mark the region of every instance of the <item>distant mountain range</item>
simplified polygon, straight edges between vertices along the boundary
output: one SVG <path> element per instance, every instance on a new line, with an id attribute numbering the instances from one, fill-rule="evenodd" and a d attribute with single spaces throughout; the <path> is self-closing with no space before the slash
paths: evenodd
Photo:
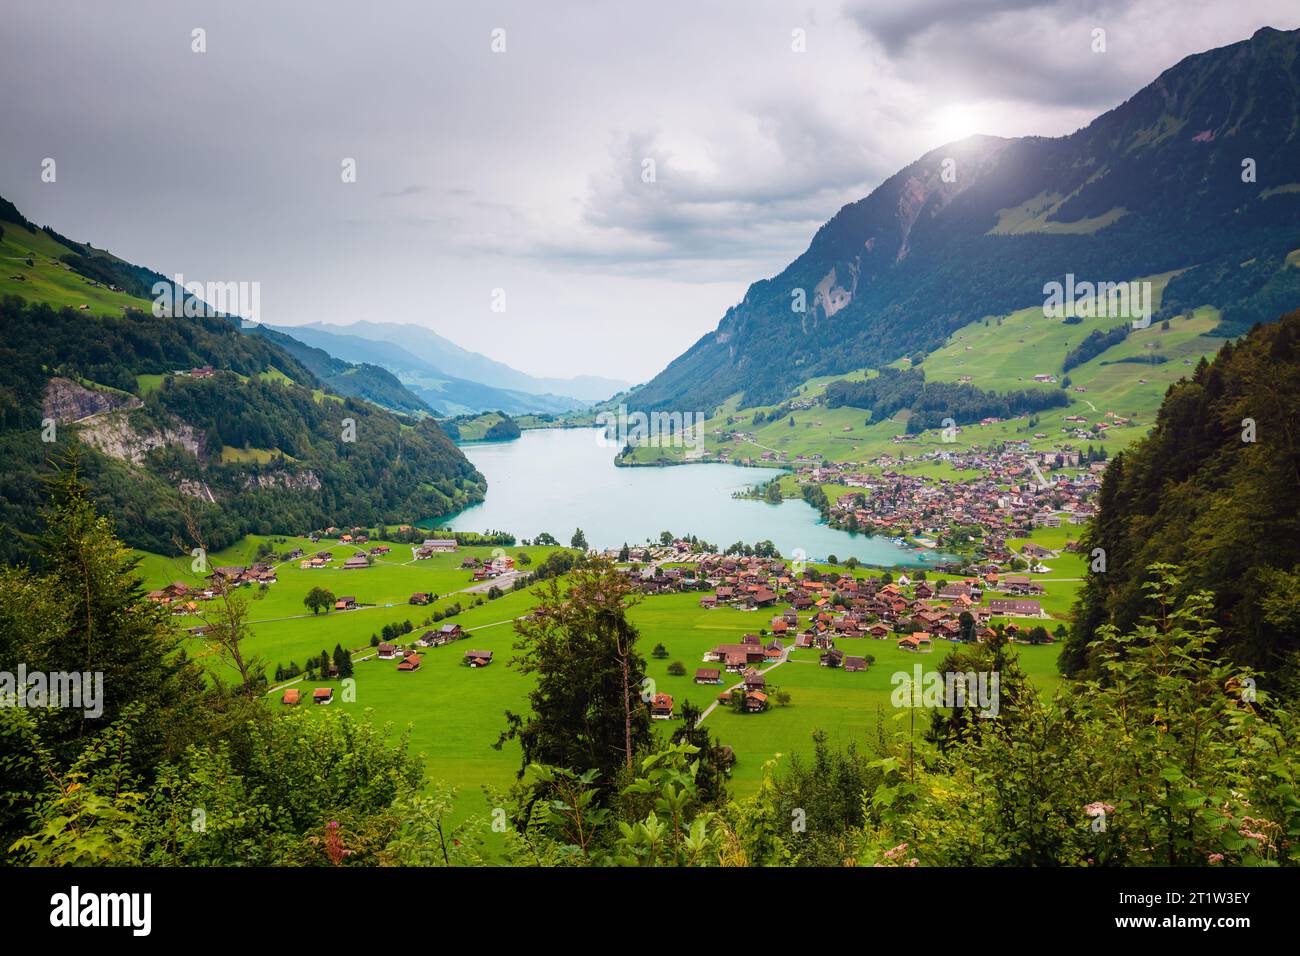
<path id="1" fill-rule="evenodd" d="M 439 415 L 445 417 L 497 409 L 510 414 L 567 412 L 605 398 L 626 387 L 626 383 L 590 376 L 567 379 L 539 379 L 461 347 L 425 327 L 393 323 L 356 322 L 345 326 L 316 323 L 299 326 L 269 326 L 273 330 L 344 361 L 379 366 L 394 374 L 412 392 Z"/>
<path id="2" fill-rule="evenodd" d="M 1068 137 L 972 137 L 931 151 L 840 212 L 818 230 L 807 251 L 774 278 L 756 282 L 716 327 L 627 400 L 638 408 L 711 410 L 737 394 L 742 407 L 780 402 L 808 378 L 873 367 L 940 347 L 951 332 L 969 323 L 1044 302 L 1044 285 L 1072 274 L 1081 280 L 1118 282 L 1178 270 L 1167 286 L 1157 320 L 1207 304 L 1221 309 L 1220 335 L 1235 336 L 1300 304 L 1300 169 L 1300 32 L 1263 28 L 1248 40 L 1186 58 L 1121 105 Z"/>

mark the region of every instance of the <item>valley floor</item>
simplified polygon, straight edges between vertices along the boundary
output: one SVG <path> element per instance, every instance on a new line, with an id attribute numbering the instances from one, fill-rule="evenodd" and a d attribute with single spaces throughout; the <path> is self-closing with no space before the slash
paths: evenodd
<path id="1" fill-rule="evenodd" d="M 340 644 L 354 656 L 355 695 L 345 693 L 341 681 L 298 678 L 271 686 L 267 705 L 278 708 L 285 687 L 300 687 L 306 708 L 315 686 L 334 688 L 333 708 L 347 708 L 389 727 L 393 735 L 408 734 L 413 751 L 423 756 L 430 779 L 444 781 L 460 789 L 457 816 L 487 811 L 492 804 L 482 788 L 505 790 L 514 780 L 522 759 L 516 743 L 493 748 L 505 726 L 504 711 L 525 709 L 530 680 L 509 665 L 516 638 L 512 622 L 528 613 L 535 600 L 529 590 L 511 591 L 490 600 L 461 564 L 468 556 L 487 561 L 504 553 L 518 561 L 525 553 L 533 566 L 555 549 L 536 547 L 468 547 L 415 562 L 409 544 L 370 541 L 392 549 L 367 568 L 343 571 L 342 562 L 360 549 L 325 540 L 315 544 L 304 538 L 269 538 L 277 553 L 331 551 L 328 567 L 303 569 L 299 560 L 272 562 L 279 580 L 262 590 L 250 585 L 236 592 L 248 601 L 252 635 L 244 650 L 265 660 L 269 673 L 278 665 L 299 664 Z M 837 639 L 846 654 L 875 656 L 866 673 L 819 667 L 817 651 L 795 650 L 770 674 L 771 687 L 789 692 L 791 702 L 751 716 L 718 706 L 706 717 L 705 726 L 738 756 L 729 787 L 738 795 L 752 793 L 760 784 L 764 763 L 811 750 L 811 733 L 822 729 L 834 743 L 862 742 L 881 719 L 901 719 L 890 701 L 895 674 L 936 669 L 952 644 L 936 639 L 932 653 L 915 654 L 899 649 L 895 640 Z M 701 609 L 699 592 L 647 596 L 631 613 L 656 691 L 674 696 L 676 716 L 683 700 L 704 709 L 738 678 L 728 673 L 723 685 L 696 685 L 692 678 L 706 651 L 768 628 L 773 610 Z M 418 649 L 422 664 L 416 672 L 398 671 L 398 660 L 378 660 L 370 641 L 386 626 L 409 622 L 413 629 L 395 640 L 404 646 L 442 623 L 459 623 L 466 637 L 447 645 Z M 1063 553 L 1045 576 L 1044 610 L 1059 620 L 1065 619 L 1080 572 L 1080 558 Z M 174 582 L 200 587 L 204 576 L 190 570 L 190 559 L 145 554 L 140 565 L 149 591 Z M 1016 646 L 1023 667 L 1045 695 L 1059 683 L 1055 663 L 1060 644 Z M 357 599 L 359 609 L 313 614 L 301 603 L 309 590 L 316 586 Z M 208 560 L 211 567 L 252 564 L 264 539 L 251 538 Z M 191 651 L 228 679 L 235 677 L 200 634 L 191 638 Z M 1035 536 L 1049 547 L 1060 546 L 1075 529 L 1044 529 Z M 464 666 L 468 649 L 492 651 L 493 663 L 480 669 Z M 439 595 L 429 606 L 413 606 L 406 602 L 418 591 Z M 677 716 L 653 724 L 665 738 L 681 720 Z M 438 623 L 432 616 L 458 603 L 464 610 Z M 681 661 L 686 676 L 671 676 L 668 665 Z M 177 616 L 185 627 L 202 624 L 198 616 Z M 649 650 L 662 643 L 669 656 L 655 659 Z"/>

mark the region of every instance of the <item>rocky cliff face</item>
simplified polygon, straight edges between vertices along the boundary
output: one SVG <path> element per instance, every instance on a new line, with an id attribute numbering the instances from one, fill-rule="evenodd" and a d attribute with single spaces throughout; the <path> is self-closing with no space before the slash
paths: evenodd
<path id="1" fill-rule="evenodd" d="M 44 418 L 53 419 L 59 424 L 69 424 L 113 410 L 139 408 L 142 403 L 137 397 L 117 392 L 87 388 L 67 378 L 53 376 L 47 384 L 42 401 L 42 414 Z"/>
<path id="2" fill-rule="evenodd" d="M 142 464 L 148 453 L 154 449 L 170 445 L 178 445 L 202 461 L 206 460 L 203 433 L 191 426 L 179 423 L 164 429 L 153 431 L 141 431 L 132 426 L 126 411 L 117 411 L 100 415 L 82 426 L 78 432 L 80 439 L 106 455 L 138 465 Z"/>
<path id="3" fill-rule="evenodd" d="M 319 478 L 311 469 L 295 473 L 281 470 L 249 476 L 244 480 L 243 490 L 270 489 L 280 488 L 293 491 L 319 491 L 322 486 Z"/>

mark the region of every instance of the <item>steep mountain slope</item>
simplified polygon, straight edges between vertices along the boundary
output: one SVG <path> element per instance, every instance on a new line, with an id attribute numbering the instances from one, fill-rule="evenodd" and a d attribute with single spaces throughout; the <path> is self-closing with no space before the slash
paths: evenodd
<path id="1" fill-rule="evenodd" d="M 648 409 L 711 409 L 738 392 L 744 405 L 779 402 L 803 379 L 873 366 L 939 347 L 953 330 L 989 315 L 1006 314 L 1044 301 L 1044 284 L 1072 274 L 1085 281 L 1118 281 L 1183 269 L 1167 286 L 1160 318 L 1210 304 L 1222 310 L 1221 334 L 1239 334 L 1254 321 L 1275 318 L 1279 303 L 1300 301 L 1300 272 L 1285 261 L 1300 242 L 1300 33 L 1263 29 L 1247 41 L 1187 58 L 1119 107 L 1068 137 L 1011 139 L 977 136 L 931 151 L 837 214 L 817 232 L 807 251 L 776 277 L 755 283 L 718 325 L 630 398 L 629 404 Z M 801 296 L 807 311 L 794 310 Z"/>
<path id="2" fill-rule="evenodd" d="M 345 325 L 330 325 L 323 323 L 312 323 L 306 327 L 333 334 L 354 336 L 376 342 L 386 342 L 400 346 L 409 353 L 442 370 L 453 373 L 460 378 L 490 386 L 538 395 L 552 395 L 577 399 L 584 402 L 601 401 L 628 387 L 629 383 L 620 380 L 591 375 L 562 378 L 535 377 L 460 346 L 427 328 L 408 324 L 359 321 Z"/>
<path id="3" fill-rule="evenodd" d="M 21 293 L 0 299 L 0 559 L 26 557 L 44 498 L 38 477 L 74 459 L 105 511 L 116 517 L 122 537 L 137 546 L 170 554 L 193 545 L 188 513 L 207 547 L 222 548 L 248 532 L 281 533 L 328 525 L 369 525 L 443 515 L 482 498 L 485 482 L 434 420 L 399 417 L 367 401 L 332 393 L 272 335 L 244 332 L 226 317 L 156 317 L 149 301 L 125 290 L 150 286 L 154 274 L 86 246 L 81 253 L 51 231 L 36 229 L 6 203 L 0 206 L 3 248 L 27 251 L 7 264 Z M 331 373 L 383 391 L 390 400 L 414 401 L 387 372 L 331 366 Z"/>
<path id="4" fill-rule="evenodd" d="M 512 414 L 567 412 L 584 404 L 575 398 L 552 395 L 539 395 L 487 385 L 450 374 L 419 356 L 405 344 L 324 330 L 320 325 L 303 326 L 273 326 L 276 331 L 294 338 L 341 360 L 379 366 L 391 372 L 407 387 L 441 416 L 451 416 L 488 410 L 500 409 Z M 396 328 L 416 328 L 412 326 L 392 326 Z"/>

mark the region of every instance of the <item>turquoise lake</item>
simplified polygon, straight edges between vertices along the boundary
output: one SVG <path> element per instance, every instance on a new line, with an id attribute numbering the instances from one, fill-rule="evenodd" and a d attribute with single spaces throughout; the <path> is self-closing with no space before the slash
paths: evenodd
<path id="1" fill-rule="evenodd" d="M 791 558 L 800 548 L 809 560 L 855 557 L 862 562 L 878 566 L 919 565 L 941 561 L 943 556 L 895 545 L 890 538 L 858 536 L 826 526 L 818 512 L 802 500 L 788 500 L 780 504 L 731 498 L 732 494 L 769 479 L 773 471 L 727 464 L 693 464 L 685 466 L 621 468 L 613 464 L 614 450 L 599 443 L 599 429 L 544 429 L 525 431 L 520 438 L 509 442 L 465 443 L 461 449 L 489 482 L 485 501 L 439 522 L 436 526 L 467 531 L 506 531 L 523 540 L 547 532 L 566 545 L 577 527 L 582 529 L 591 547 L 605 548 L 656 540 L 663 531 L 696 536 L 724 548 L 740 540 L 748 544 L 770 539 L 785 558 Z"/>

